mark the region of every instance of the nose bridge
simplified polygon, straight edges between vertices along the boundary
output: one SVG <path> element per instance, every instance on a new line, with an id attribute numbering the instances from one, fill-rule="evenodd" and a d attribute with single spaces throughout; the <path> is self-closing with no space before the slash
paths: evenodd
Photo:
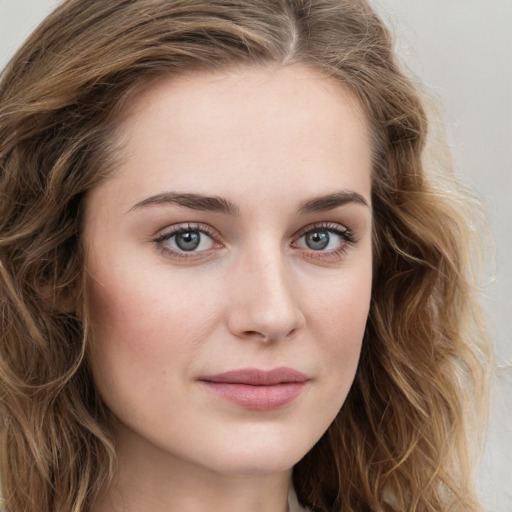
<path id="1" fill-rule="evenodd" d="M 251 250 L 245 251 L 238 260 L 232 274 L 232 281 L 230 285 L 233 291 L 229 322 L 231 330 L 239 336 L 256 336 L 268 340 L 275 340 L 288 337 L 303 325 L 304 319 L 301 311 L 291 270 L 287 264 L 282 248 L 275 244 L 267 243 Z"/>

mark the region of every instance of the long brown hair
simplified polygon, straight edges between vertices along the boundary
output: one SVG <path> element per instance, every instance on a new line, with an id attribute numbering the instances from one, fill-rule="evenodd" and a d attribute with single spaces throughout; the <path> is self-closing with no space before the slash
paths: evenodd
<path id="1" fill-rule="evenodd" d="M 424 171 L 423 155 L 427 132 L 427 116 L 417 89 L 397 63 L 388 30 L 365 0 L 67 0 L 45 20 L 6 67 L 0 80 L 0 448 L 0 469 L 5 512 L 86 512 L 114 472 L 115 452 L 108 412 L 96 392 L 87 363 L 87 290 L 84 284 L 81 227 L 83 197 L 115 166 L 113 136 L 123 107 L 130 95 L 156 77 L 178 75 L 194 69 L 219 70 L 235 66 L 305 64 L 345 84 L 358 96 L 371 126 L 374 145 L 373 187 L 375 264 L 372 302 L 358 373 L 346 403 L 323 437 L 294 469 L 293 478 L 299 501 L 315 511 L 358 512 L 365 511 L 456 512 L 481 510 L 471 488 L 471 466 L 468 422 L 484 398 L 487 339 L 480 323 L 471 280 L 469 215 L 459 191 L 449 193 Z"/>

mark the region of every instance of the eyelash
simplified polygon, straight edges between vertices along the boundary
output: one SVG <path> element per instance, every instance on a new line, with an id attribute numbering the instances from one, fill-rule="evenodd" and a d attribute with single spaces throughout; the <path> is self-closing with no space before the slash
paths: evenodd
<path id="1" fill-rule="evenodd" d="M 294 241 L 290 244 L 292 247 L 304 236 L 316 230 L 321 231 L 326 231 L 340 237 L 341 241 L 339 248 L 325 251 L 311 249 L 300 252 L 305 252 L 309 254 L 302 256 L 307 259 L 326 260 L 335 260 L 341 258 L 347 251 L 349 247 L 358 243 L 353 234 L 349 229 L 342 227 L 338 224 L 327 222 L 323 222 L 307 226 L 294 235 Z M 206 235 L 212 239 L 214 244 L 221 246 L 221 244 L 215 240 L 219 237 L 216 232 L 206 225 L 189 223 L 185 225 L 176 226 L 156 237 L 153 241 L 161 253 L 167 256 L 179 259 L 187 259 L 200 257 L 201 253 L 205 253 L 210 250 L 196 251 L 190 251 L 171 249 L 163 243 L 170 240 L 177 235 L 189 232 L 198 232 Z"/>
<path id="2" fill-rule="evenodd" d="M 324 251 L 320 250 L 316 251 L 312 249 L 303 252 L 309 253 L 303 257 L 310 259 L 323 260 L 330 261 L 340 259 L 345 254 L 349 248 L 357 243 L 357 241 L 354 235 L 350 230 L 335 223 L 323 222 L 307 226 L 300 230 L 294 238 L 295 242 L 291 243 L 294 244 L 307 234 L 316 231 L 326 231 L 334 234 L 340 237 L 341 241 L 339 247 L 335 249 Z"/>
<path id="3" fill-rule="evenodd" d="M 207 225 L 194 224 L 188 223 L 190 224 L 172 227 L 170 230 L 163 233 L 153 240 L 159 250 L 162 254 L 176 258 L 181 258 L 186 259 L 193 258 L 197 258 L 199 253 L 207 251 L 187 251 L 171 249 L 163 244 L 177 235 L 189 232 L 198 232 L 202 234 L 205 234 L 214 241 L 219 236 Z"/>

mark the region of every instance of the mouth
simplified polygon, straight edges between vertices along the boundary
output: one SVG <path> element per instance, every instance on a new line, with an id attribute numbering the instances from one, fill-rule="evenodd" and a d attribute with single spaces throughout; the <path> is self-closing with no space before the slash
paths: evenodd
<path id="1" fill-rule="evenodd" d="M 200 377 L 199 382 L 210 391 L 230 402 L 247 409 L 258 410 L 270 410 L 282 407 L 290 403 L 300 395 L 310 380 L 308 376 L 291 368 L 281 367 L 269 371 L 252 368 L 235 370 L 215 375 Z"/>

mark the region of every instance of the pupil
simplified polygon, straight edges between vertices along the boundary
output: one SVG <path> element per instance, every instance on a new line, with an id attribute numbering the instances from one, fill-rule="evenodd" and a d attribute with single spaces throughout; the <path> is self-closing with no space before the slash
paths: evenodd
<path id="1" fill-rule="evenodd" d="M 325 248 L 329 243 L 329 236 L 328 232 L 324 230 L 325 231 L 316 231 L 309 233 L 306 237 L 306 244 L 310 249 L 317 250 L 321 250 Z"/>
<path id="2" fill-rule="evenodd" d="M 176 235 L 176 244 L 181 250 L 186 251 L 192 251 L 196 249 L 199 245 L 200 241 L 200 236 L 199 232 L 193 231 L 186 231 L 188 232 L 181 233 Z"/>

